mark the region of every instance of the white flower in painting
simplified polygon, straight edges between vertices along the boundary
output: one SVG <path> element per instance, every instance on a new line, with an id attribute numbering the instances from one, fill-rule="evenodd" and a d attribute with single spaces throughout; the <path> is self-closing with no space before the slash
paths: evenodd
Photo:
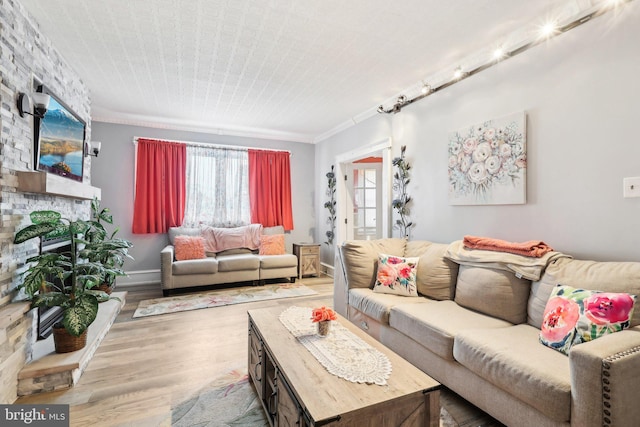
<path id="1" fill-rule="evenodd" d="M 502 144 L 505 143 L 501 140 L 497 139 L 494 139 L 490 141 L 490 144 L 491 148 L 495 150 L 496 149 Z"/>
<path id="2" fill-rule="evenodd" d="M 467 172 L 471 166 L 472 163 L 471 158 L 470 156 L 464 156 L 460 161 L 460 170 L 463 172 Z"/>
<path id="3" fill-rule="evenodd" d="M 524 155 L 522 155 L 517 158 L 515 163 L 518 168 L 526 168 L 526 156 Z"/>
<path id="4" fill-rule="evenodd" d="M 487 172 L 484 163 L 475 163 L 471 165 L 468 173 L 469 179 L 472 182 L 476 184 L 481 184 L 488 179 Z"/>
<path id="5" fill-rule="evenodd" d="M 467 154 L 471 154 L 475 149 L 477 145 L 478 144 L 476 139 L 474 138 L 467 138 L 463 143 L 462 150 Z"/>
<path id="6" fill-rule="evenodd" d="M 524 153 L 524 147 L 522 143 L 523 142 L 517 141 L 513 146 L 513 151 L 514 155 L 518 156 Z"/>
<path id="7" fill-rule="evenodd" d="M 473 153 L 473 160 L 477 163 L 486 161 L 491 155 L 492 153 L 491 147 L 487 142 L 479 144 L 478 145 L 474 152 Z"/>
<path id="8" fill-rule="evenodd" d="M 450 144 L 450 153 L 454 155 L 456 155 L 460 152 L 461 148 L 461 144 L 457 142 Z"/>
<path id="9" fill-rule="evenodd" d="M 503 157 L 510 157 L 512 153 L 512 150 L 511 145 L 507 144 L 502 144 L 499 148 L 499 154 Z"/>
<path id="10" fill-rule="evenodd" d="M 457 165 L 458 161 L 458 159 L 456 155 L 452 155 L 449 157 L 448 166 L 449 168 L 453 168 Z"/>
<path id="11" fill-rule="evenodd" d="M 501 161 L 499 157 L 497 156 L 490 156 L 485 162 L 485 166 L 488 173 L 492 175 L 497 173 L 499 170 L 501 166 Z"/>
<path id="12" fill-rule="evenodd" d="M 485 129 L 484 136 L 485 140 L 486 140 L 490 141 L 494 139 L 496 134 L 496 130 L 494 128 L 490 128 L 486 130 Z"/>

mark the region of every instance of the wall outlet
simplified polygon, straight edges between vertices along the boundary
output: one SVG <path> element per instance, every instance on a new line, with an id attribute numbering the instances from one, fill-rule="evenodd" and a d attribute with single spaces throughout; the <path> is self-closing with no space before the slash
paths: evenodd
<path id="1" fill-rule="evenodd" d="M 640 197 L 640 177 L 630 177 L 623 179 L 623 197 L 626 198 Z"/>

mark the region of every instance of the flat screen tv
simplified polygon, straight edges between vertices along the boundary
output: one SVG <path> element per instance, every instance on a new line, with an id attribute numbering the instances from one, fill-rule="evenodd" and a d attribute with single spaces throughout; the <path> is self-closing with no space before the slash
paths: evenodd
<path id="1" fill-rule="evenodd" d="M 59 175 L 82 183 L 83 177 L 84 155 L 84 146 L 86 123 L 56 96 L 43 85 L 40 85 L 37 90 L 50 95 L 51 99 L 45 115 L 41 120 L 36 117 L 34 122 L 36 147 L 35 148 L 35 169 Z"/>

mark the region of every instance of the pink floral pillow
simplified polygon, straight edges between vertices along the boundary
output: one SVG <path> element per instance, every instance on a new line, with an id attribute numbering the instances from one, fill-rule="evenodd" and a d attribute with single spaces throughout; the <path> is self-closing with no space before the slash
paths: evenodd
<path id="1" fill-rule="evenodd" d="M 545 308 L 540 335 L 540 342 L 567 355 L 573 345 L 591 341 L 608 334 L 620 331 L 629 327 L 633 312 L 636 296 L 624 293 L 614 293 L 577 289 L 569 286 L 557 285 L 552 292 Z"/>
<path id="2" fill-rule="evenodd" d="M 202 259 L 206 257 L 204 246 L 204 238 L 200 236 L 191 236 L 181 235 L 175 237 L 174 242 L 176 260 Z"/>
<path id="3" fill-rule="evenodd" d="M 385 293 L 406 296 L 418 296 L 416 282 L 416 278 L 417 266 L 419 257 L 406 258 L 383 254 L 379 254 L 376 280 L 373 291 L 379 293 Z"/>

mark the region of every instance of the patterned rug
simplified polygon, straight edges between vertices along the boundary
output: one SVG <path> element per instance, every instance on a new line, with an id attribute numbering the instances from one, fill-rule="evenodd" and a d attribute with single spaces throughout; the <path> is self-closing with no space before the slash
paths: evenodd
<path id="1" fill-rule="evenodd" d="M 172 409 L 171 425 L 179 427 L 265 427 L 269 425 L 260 402 L 251 384 L 245 369 L 239 368 L 232 370 L 213 381 L 208 386 L 186 401 L 181 403 Z M 441 393 L 440 427 L 504 427 L 503 425 L 445 388 Z"/>
<path id="2" fill-rule="evenodd" d="M 141 301 L 134 313 L 133 318 L 150 316 L 229 305 L 276 299 L 288 298 L 304 296 L 317 295 L 315 291 L 299 283 L 282 283 L 278 284 L 270 284 L 263 286 L 255 286 L 241 287 L 180 295 L 146 300 Z"/>

